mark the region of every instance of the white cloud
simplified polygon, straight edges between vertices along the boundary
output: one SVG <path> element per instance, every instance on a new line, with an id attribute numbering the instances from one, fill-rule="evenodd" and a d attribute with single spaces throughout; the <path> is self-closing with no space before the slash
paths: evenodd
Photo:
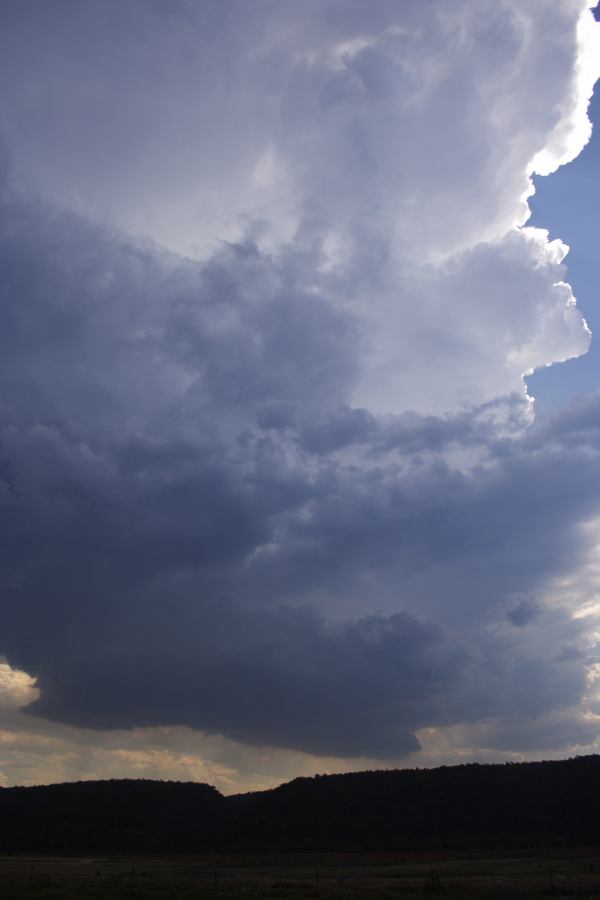
<path id="1" fill-rule="evenodd" d="M 6 662 L 0 661 L 0 709 L 16 709 L 26 706 L 38 698 L 40 692 L 36 687 L 36 680 L 25 672 L 14 669 Z"/>
<path id="2" fill-rule="evenodd" d="M 560 119 L 544 148 L 537 153 L 531 163 L 532 172 L 542 175 L 551 174 L 560 166 L 572 161 L 581 151 L 590 138 L 591 132 L 591 124 L 587 115 L 587 107 L 593 92 L 594 85 L 599 76 L 600 42 L 600 30 L 591 10 L 596 4 L 595 0 L 579 5 L 588 6 L 582 13 L 577 26 L 577 57 L 572 76 L 573 89 L 569 98 L 563 102 Z"/>
<path id="3" fill-rule="evenodd" d="M 2 55 L 6 83 L 14 85 L 1 123 L 21 183 L 38 185 L 56 200 L 149 236 L 177 251 L 210 254 L 219 239 L 240 239 L 250 231 L 262 247 L 273 251 L 286 240 L 296 249 L 323 246 L 326 255 L 306 263 L 322 270 L 300 274 L 328 302 L 358 315 L 366 346 L 351 401 L 379 412 L 444 410 L 523 390 L 522 372 L 585 352 L 588 338 L 566 290 L 552 289 L 554 249 L 541 232 L 516 233 L 525 218 L 531 171 L 546 172 L 576 155 L 590 133 L 585 109 L 599 68 L 599 29 L 583 0 L 562 3 L 431 3 L 361 2 L 304 4 L 301 18 L 292 2 L 266 6 L 232 0 L 220 12 L 213 5 L 133 3 L 127 7 L 88 2 L 78 15 L 67 0 L 50 16 L 39 7 L 39 22 L 12 10 Z M 35 48 L 26 71 L 19 68 L 24 48 Z"/>

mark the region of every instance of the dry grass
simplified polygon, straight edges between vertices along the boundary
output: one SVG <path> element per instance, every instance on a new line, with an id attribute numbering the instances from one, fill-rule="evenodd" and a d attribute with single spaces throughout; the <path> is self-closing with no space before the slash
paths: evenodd
<path id="1" fill-rule="evenodd" d="M 324 900 L 359 900 L 365 896 L 380 900 L 409 900 L 428 897 L 453 898 L 552 897 L 556 900 L 579 897 L 600 898 L 600 849 L 538 854 L 523 852 L 488 854 L 288 854 L 265 856 L 252 855 L 160 858 L 101 857 L 81 859 L 37 857 L 0 857 L 0 897 L 4 900 L 51 900 L 142 900 L 201 900 L 304 900 L 309 897 Z"/>

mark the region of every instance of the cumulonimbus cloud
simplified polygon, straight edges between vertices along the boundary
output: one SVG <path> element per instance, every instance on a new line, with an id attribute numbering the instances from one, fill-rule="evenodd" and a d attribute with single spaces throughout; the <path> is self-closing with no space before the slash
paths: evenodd
<path id="1" fill-rule="evenodd" d="M 0 342 L 0 500 L 7 538 L 0 553 L 3 613 L 1 653 L 38 679 L 40 696 L 30 709 L 50 719 L 98 728 L 185 724 L 245 741 L 340 755 L 398 756 L 415 750 L 417 730 L 494 719 L 506 727 L 580 704 L 593 654 L 585 621 L 544 600 L 548 584 L 588 552 L 579 526 L 598 512 L 597 435 L 572 431 L 567 414 L 533 429 L 523 373 L 584 352 L 590 336 L 565 282 L 564 245 L 525 225 L 530 176 L 576 155 L 587 137 L 585 107 L 595 76 L 590 61 L 597 30 L 586 3 L 446 3 L 346 2 L 272 3 L 76 3 L 63 0 L 26 17 L 18 4 L 5 5 L 2 67 L 18 84 L 1 123 L 11 165 L 4 173 L 0 256 L 3 320 Z M 529 617 L 509 598 L 531 596 Z M 595 399 L 583 419 L 594 421 Z"/>

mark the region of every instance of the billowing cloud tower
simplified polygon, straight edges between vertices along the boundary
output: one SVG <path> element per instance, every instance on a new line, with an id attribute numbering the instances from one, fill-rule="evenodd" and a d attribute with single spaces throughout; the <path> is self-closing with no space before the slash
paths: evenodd
<path id="1" fill-rule="evenodd" d="M 547 174 L 577 156 L 591 134 L 586 108 L 600 67 L 600 30 L 585 0 L 426 0 L 309 0 L 301 5 L 287 0 L 61 1 L 22 4 L 9 0 L 0 13 L 0 83 L 7 85 L 0 121 L 3 144 L 0 250 L 3 322 L 0 338 L 0 511 L 5 528 L 0 567 L 5 681 L 29 706 L 16 719 L 12 700 L 6 728 L 53 729 L 54 741 L 84 741 L 82 727 L 120 736 L 124 746 L 174 734 L 217 759 L 216 777 L 239 786 L 256 747 L 276 748 L 302 771 L 301 753 L 341 760 L 452 756 L 456 747 L 495 754 L 591 745 L 597 732 L 593 616 L 580 614 L 590 586 L 565 588 L 570 579 L 588 577 L 599 504 L 597 398 L 536 426 L 523 375 L 586 352 L 590 335 L 566 282 L 565 245 L 527 224 L 533 174 Z"/>

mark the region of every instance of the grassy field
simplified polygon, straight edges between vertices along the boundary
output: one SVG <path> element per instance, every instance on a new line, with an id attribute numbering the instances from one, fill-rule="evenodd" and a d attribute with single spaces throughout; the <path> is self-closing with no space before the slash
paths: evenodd
<path id="1" fill-rule="evenodd" d="M 0 857 L 0 897 L 4 900 L 31 898 L 62 900 L 105 900 L 109 898 L 154 898 L 158 900 L 201 900 L 228 900 L 235 897 L 244 900 L 300 900 L 310 898 L 359 900 L 363 896 L 381 900 L 407 900 L 426 897 L 466 898 L 509 897 L 600 898 L 600 849 L 547 853 L 449 854 L 298 854 L 294 855 L 151 858 L 98 857 L 92 858 Z"/>

